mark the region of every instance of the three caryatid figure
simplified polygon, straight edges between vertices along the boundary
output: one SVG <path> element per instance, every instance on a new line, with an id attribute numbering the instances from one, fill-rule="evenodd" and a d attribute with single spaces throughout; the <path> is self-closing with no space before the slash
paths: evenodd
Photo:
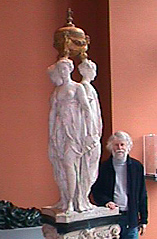
<path id="1" fill-rule="evenodd" d="M 60 191 L 60 199 L 54 207 L 59 208 L 66 212 L 70 212 L 75 211 L 80 212 L 93 209 L 94 205 L 90 203 L 88 196 L 90 192 L 91 187 L 97 179 L 99 162 L 101 153 L 101 146 L 100 141 L 102 133 L 102 122 L 100 106 L 97 93 L 91 83 L 96 78 L 96 64 L 87 58 L 82 60 L 82 61 L 78 66 L 78 70 L 83 79 L 78 83 L 71 78 L 71 74 L 75 68 L 72 60 L 66 57 L 62 57 L 54 64 L 47 68 L 50 76 L 51 80 L 55 87 L 50 100 L 49 129 L 49 158 L 54 168 L 55 178 Z"/>

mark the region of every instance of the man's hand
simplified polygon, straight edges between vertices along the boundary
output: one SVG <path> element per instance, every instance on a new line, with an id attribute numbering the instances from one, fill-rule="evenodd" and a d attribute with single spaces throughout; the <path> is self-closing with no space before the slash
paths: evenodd
<path id="1" fill-rule="evenodd" d="M 117 207 L 118 207 L 118 205 L 111 201 L 109 202 L 108 202 L 105 206 L 113 210 L 114 209 Z"/>
<path id="2" fill-rule="evenodd" d="M 148 226 L 146 224 L 142 224 L 138 226 L 140 227 L 138 228 L 140 235 L 143 235 L 144 234 L 146 230 L 146 226 Z"/>

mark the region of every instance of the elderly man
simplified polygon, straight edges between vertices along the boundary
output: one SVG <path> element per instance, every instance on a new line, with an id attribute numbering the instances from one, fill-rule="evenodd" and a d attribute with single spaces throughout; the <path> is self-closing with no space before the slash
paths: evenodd
<path id="1" fill-rule="evenodd" d="M 120 239 L 138 239 L 138 230 L 142 236 L 146 228 L 148 212 L 147 211 L 147 195 L 144 176 L 143 166 L 140 162 L 135 159 L 130 157 L 129 153 L 133 145 L 131 137 L 125 132 L 119 131 L 114 134 L 110 136 L 107 145 L 107 149 L 112 153 L 109 159 L 101 164 L 98 178 L 96 182 L 92 188 L 92 192 L 95 203 L 99 206 L 105 206 L 111 209 L 111 210 L 118 206 L 122 216 L 122 218 L 119 223 L 121 227 L 121 234 Z"/>

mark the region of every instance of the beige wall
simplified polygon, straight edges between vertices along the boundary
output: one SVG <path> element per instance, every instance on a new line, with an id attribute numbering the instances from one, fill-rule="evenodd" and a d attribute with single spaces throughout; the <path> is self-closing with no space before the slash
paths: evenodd
<path id="1" fill-rule="evenodd" d="M 130 1 L 125 0 L 121 1 L 110 1 L 110 27 L 111 61 L 112 102 L 112 109 L 113 131 L 122 130 L 129 132 L 134 140 L 134 147 L 131 155 L 142 161 L 142 136 L 145 134 L 153 133 L 157 134 L 157 64 L 157 33 L 156 29 L 157 23 L 157 18 L 156 14 L 157 4 L 157 0 L 150 0 Z M 147 185 L 149 201 L 149 223 L 146 235 L 141 238 L 145 239 L 155 238 L 157 213 L 157 183 L 153 182 L 147 181 Z"/>

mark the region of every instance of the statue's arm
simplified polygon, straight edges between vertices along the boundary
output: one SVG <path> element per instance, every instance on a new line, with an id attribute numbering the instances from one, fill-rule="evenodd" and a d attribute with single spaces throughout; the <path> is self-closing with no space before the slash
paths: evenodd
<path id="1" fill-rule="evenodd" d="M 100 104 L 98 98 L 99 97 L 96 97 L 96 101 L 97 111 L 98 127 L 99 131 L 99 135 L 101 138 L 102 134 L 103 125 L 101 111 Z"/>
<path id="2" fill-rule="evenodd" d="M 81 105 L 81 108 L 84 110 L 85 120 L 87 128 L 87 133 L 88 135 L 92 135 L 92 114 L 90 105 L 87 97 L 86 92 L 83 86 L 81 85 L 83 84 L 78 84 L 77 90 L 77 94 L 78 100 Z"/>

